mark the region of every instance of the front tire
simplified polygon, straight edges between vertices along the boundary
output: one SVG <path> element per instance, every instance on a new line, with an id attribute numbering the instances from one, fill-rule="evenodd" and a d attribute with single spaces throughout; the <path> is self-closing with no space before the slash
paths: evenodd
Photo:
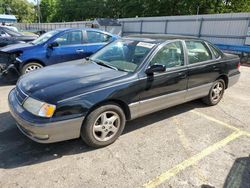
<path id="1" fill-rule="evenodd" d="M 44 67 L 42 66 L 44 65 L 39 64 L 41 63 L 33 62 L 29 62 L 31 63 L 26 63 L 28 64 L 24 65 L 21 71 L 22 76 L 23 75 L 39 69 Z"/>
<path id="2" fill-rule="evenodd" d="M 118 105 L 114 104 L 108 104 L 98 108 L 93 111 L 87 116 L 85 121 L 81 129 L 81 137 L 84 142 L 88 145 L 92 147 L 98 148 L 106 146 L 112 144 L 120 135 L 122 133 L 125 126 L 126 119 L 123 111 Z"/>
<path id="3" fill-rule="evenodd" d="M 219 79 L 215 81 L 210 90 L 208 96 L 207 96 L 202 99 L 204 103 L 210 106 L 213 106 L 218 104 L 222 98 L 224 94 L 225 88 L 225 81 L 223 79 Z"/>

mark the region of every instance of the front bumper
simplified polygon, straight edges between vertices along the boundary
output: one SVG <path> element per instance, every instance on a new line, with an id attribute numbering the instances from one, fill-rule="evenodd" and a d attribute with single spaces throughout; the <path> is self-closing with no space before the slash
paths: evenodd
<path id="1" fill-rule="evenodd" d="M 24 114 L 28 112 L 18 103 L 18 102 L 15 95 L 15 89 L 14 89 L 10 92 L 9 96 L 9 100 L 8 98 L 9 104 L 10 112 L 13 117 L 16 121 L 17 122 L 17 126 L 22 133 L 31 139 L 37 142 L 42 143 L 51 143 L 78 138 L 79 138 L 80 134 L 81 126 L 84 119 L 84 117 L 77 118 L 66 120 L 53 122 L 37 123 L 26 119 Z"/>

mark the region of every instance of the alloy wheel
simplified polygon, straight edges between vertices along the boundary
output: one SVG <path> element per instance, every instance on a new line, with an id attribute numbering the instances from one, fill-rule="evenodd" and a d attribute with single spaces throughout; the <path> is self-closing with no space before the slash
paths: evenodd
<path id="1" fill-rule="evenodd" d="M 116 112 L 112 111 L 106 111 L 99 115 L 95 122 L 93 126 L 93 134 L 95 139 L 99 141 L 107 141 L 114 137 L 118 131 L 120 127 L 121 120 L 119 116 Z"/>
<path id="2" fill-rule="evenodd" d="M 221 82 L 217 82 L 213 87 L 212 89 L 211 98 L 213 102 L 218 102 L 216 101 L 220 100 L 221 97 L 223 93 L 224 87 L 223 83 Z"/>
<path id="3" fill-rule="evenodd" d="M 31 65 L 29 66 L 25 69 L 25 74 L 26 74 L 35 70 L 42 68 L 42 66 L 37 64 L 32 65 L 34 64 Z"/>

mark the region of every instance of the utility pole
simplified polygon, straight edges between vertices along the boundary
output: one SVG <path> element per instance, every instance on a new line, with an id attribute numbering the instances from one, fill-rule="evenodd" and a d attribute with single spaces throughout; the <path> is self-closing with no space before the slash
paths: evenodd
<path id="1" fill-rule="evenodd" d="M 40 1 L 38 0 L 34 0 L 36 1 L 37 9 L 38 23 L 42 22 L 41 21 L 41 17 L 40 6 Z"/>

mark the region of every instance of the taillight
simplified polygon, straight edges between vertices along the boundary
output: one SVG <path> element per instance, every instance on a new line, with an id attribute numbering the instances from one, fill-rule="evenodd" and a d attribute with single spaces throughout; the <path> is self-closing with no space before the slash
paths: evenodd
<path id="1" fill-rule="evenodd" d="M 240 61 L 237 65 L 237 69 L 239 70 L 241 65 Z"/>

